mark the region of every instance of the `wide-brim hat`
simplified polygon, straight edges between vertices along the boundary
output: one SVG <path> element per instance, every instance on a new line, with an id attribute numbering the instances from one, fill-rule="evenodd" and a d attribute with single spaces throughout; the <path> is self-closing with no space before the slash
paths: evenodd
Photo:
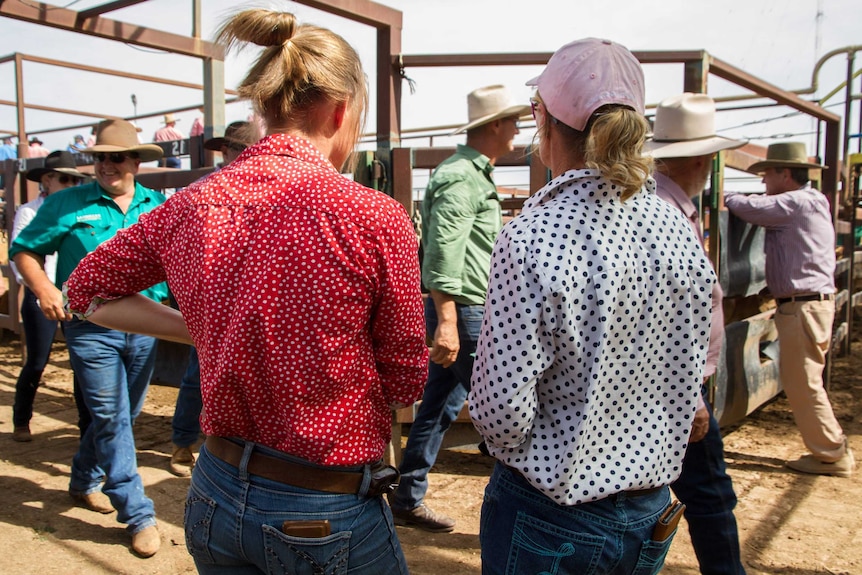
<path id="1" fill-rule="evenodd" d="M 248 121 L 237 121 L 228 125 L 226 129 L 223 137 L 216 137 L 206 140 L 202 146 L 206 149 L 216 151 L 220 151 L 223 146 L 237 143 L 247 147 L 252 145 L 259 139 L 255 133 L 256 127 L 252 126 Z"/>
<path id="2" fill-rule="evenodd" d="M 748 167 L 748 171 L 757 173 L 765 171 L 768 168 L 795 168 L 824 169 L 828 166 L 810 162 L 804 143 L 798 142 L 785 142 L 781 143 L 775 143 L 768 146 L 766 160 L 755 163 Z"/>
<path id="3" fill-rule="evenodd" d="M 44 166 L 40 168 L 36 168 L 32 169 L 27 172 L 26 179 L 36 182 L 40 182 L 42 177 L 47 173 L 56 172 L 83 179 L 88 176 L 80 172 L 76 169 L 76 164 L 73 155 L 67 151 L 64 150 L 51 152 L 44 160 Z"/>
<path id="4" fill-rule="evenodd" d="M 657 106 L 652 138 L 645 144 L 644 151 L 656 159 L 701 156 L 710 155 L 719 151 L 738 148 L 745 145 L 748 141 L 731 139 L 716 135 L 715 130 L 715 105 L 713 99 L 704 94 L 684 93 L 664 100 Z"/>
<path id="5" fill-rule="evenodd" d="M 40 144 L 40 145 L 44 143 L 37 137 L 32 137 L 31 139 L 30 137 L 29 143 L 32 144 L 36 143 Z"/>
<path id="6" fill-rule="evenodd" d="M 174 114 L 173 113 L 169 113 L 164 115 L 164 118 L 162 123 L 165 124 L 174 123 L 180 121 L 180 119 L 175 118 Z"/>
<path id="7" fill-rule="evenodd" d="M 130 122 L 120 119 L 109 119 L 99 123 L 97 128 L 95 145 L 82 151 L 86 153 L 109 152 L 132 152 L 137 154 L 142 162 L 146 162 L 160 159 L 163 155 L 163 150 L 155 144 L 142 144 L 138 143 L 136 127 Z"/>
<path id="8" fill-rule="evenodd" d="M 530 113 L 530 106 L 516 103 L 503 85 L 492 85 L 475 90 L 468 95 L 468 123 L 453 131 L 451 135 L 459 134 L 501 118 L 516 116 L 520 117 Z"/>

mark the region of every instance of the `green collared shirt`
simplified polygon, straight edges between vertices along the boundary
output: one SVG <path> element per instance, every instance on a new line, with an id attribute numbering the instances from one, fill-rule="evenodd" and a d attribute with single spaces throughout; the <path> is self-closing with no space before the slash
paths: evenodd
<path id="1" fill-rule="evenodd" d="M 428 184 L 421 209 L 423 228 L 422 240 L 423 252 L 422 280 L 426 287 L 452 296 L 457 304 L 484 305 L 489 276 L 491 254 L 495 239 L 502 226 L 501 208 L 498 194 L 491 175 L 494 168 L 488 157 L 465 145 L 459 145 L 456 152 L 436 168 Z"/>
<path id="2" fill-rule="evenodd" d="M 29 252 L 44 256 L 57 252 L 57 267 L 55 285 L 60 289 L 80 261 L 102 243 L 112 238 L 119 230 L 135 224 L 141 215 L 154 209 L 165 201 L 165 195 L 135 183 L 135 195 L 125 214 L 107 193 L 95 182 L 63 190 L 48 196 L 28 226 L 22 230 L 10 246 L 9 253 L 10 260 L 20 252 Z M 161 301 L 167 298 L 167 284 L 160 283 L 140 293 L 154 300 Z"/>

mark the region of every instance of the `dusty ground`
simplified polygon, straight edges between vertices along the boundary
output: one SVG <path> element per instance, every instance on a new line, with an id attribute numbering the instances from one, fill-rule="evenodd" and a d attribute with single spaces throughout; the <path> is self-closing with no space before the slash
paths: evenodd
<path id="1" fill-rule="evenodd" d="M 139 463 L 148 495 L 155 500 L 164 546 L 154 558 L 144 560 L 133 556 L 128 547 L 129 538 L 112 515 L 103 516 L 72 506 L 66 493 L 70 461 L 78 441 L 71 396 L 71 375 L 63 344 L 57 344 L 36 401 L 32 443 L 22 444 L 11 441 L 11 407 L 20 360 L 20 342 L 8 334 L 0 339 L 0 482 L 0 538 L 6 550 L 0 564 L 0 574 L 178 574 L 194 572 L 193 564 L 185 549 L 182 528 L 182 511 L 187 482 L 166 472 L 169 449 L 170 423 L 176 389 L 154 385 L 136 429 Z M 765 408 L 725 435 L 726 455 L 740 501 L 737 510 L 744 562 L 750 574 L 828 575 L 862 575 L 862 472 L 850 479 L 798 475 L 782 467 L 785 459 L 797 457 L 803 450 L 785 400 L 780 399 Z M 455 533 L 436 535 L 404 528 L 398 528 L 413 575 L 454 575 L 479 573 L 478 521 L 483 489 L 492 464 L 476 452 L 468 429 L 462 429 L 449 440 L 455 445 L 442 453 L 432 477 L 428 504 L 459 519 Z M 862 453 L 862 345 L 855 344 L 853 359 L 841 358 L 835 364 L 832 396 L 840 419 L 857 454 Z M 673 545 L 663 573 L 685 575 L 698 573 L 687 535 L 682 529 Z"/>

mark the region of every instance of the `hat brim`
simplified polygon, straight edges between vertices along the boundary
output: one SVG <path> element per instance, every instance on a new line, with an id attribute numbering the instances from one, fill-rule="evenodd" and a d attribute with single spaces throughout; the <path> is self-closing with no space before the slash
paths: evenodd
<path id="1" fill-rule="evenodd" d="M 208 150 L 215 151 L 220 151 L 222 146 L 228 145 L 228 140 L 223 137 L 216 137 L 208 140 L 204 142 L 203 147 Z"/>
<path id="2" fill-rule="evenodd" d="M 767 160 L 765 161 L 757 162 L 748 167 L 746 171 L 756 173 L 761 173 L 770 168 L 788 168 L 827 169 L 829 166 L 811 163 L 775 160 Z"/>
<path id="3" fill-rule="evenodd" d="M 520 118 L 529 114 L 531 110 L 530 105 L 513 105 L 499 112 L 476 119 L 450 133 L 450 135 L 455 135 L 463 133 L 471 129 L 478 127 L 496 120 L 502 118 L 516 115 Z"/>
<path id="4" fill-rule="evenodd" d="M 29 171 L 26 176 L 27 181 L 41 182 L 41 178 L 46 174 L 53 172 L 65 174 L 82 179 L 87 179 L 87 175 L 71 168 L 65 168 L 61 167 L 55 168 L 47 168 L 44 167 L 40 168 L 36 168 Z"/>
<path id="5" fill-rule="evenodd" d="M 668 142 L 662 142 L 651 140 L 647 141 L 644 146 L 644 151 L 655 159 L 694 157 L 712 154 L 724 150 L 736 149 L 744 145 L 748 142 L 726 138 L 719 136 L 712 136 L 695 140 L 691 140 Z"/>
<path id="6" fill-rule="evenodd" d="M 144 144 L 128 148 L 105 144 L 92 146 L 94 147 L 84 149 L 83 152 L 90 154 L 101 152 L 133 152 L 138 154 L 141 161 L 146 162 L 160 159 L 163 155 L 163 151 L 160 147 L 153 144 Z"/>

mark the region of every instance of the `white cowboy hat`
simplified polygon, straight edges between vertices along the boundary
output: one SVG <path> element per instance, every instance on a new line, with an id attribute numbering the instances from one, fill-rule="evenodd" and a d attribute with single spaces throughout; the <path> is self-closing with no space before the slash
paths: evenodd
<path id="1" fill-rule="evenodd" d="M 657 107 L 652 138 L 645 144 L 644 151 L 655 158 L 695 157 L 712 154 L 722 150 L 740 148 L 748 141 L 731 139 L 715 135 L 715 105 L 713 99 L 704 94 L 684 93 L 664 100 Z"/>
<path id="2" fill-rule="evenodd" d="M 501 118 L 512 116 L 520 117 L 529 114 L 531 109 L 529 105 L 520 105 L 515 103 L 504 86 L 500 85 L 492 85 L 475 90 L 468 95 L 468 123 L 454 131 L 451 135 L 459 134 Z"/>
<path id="3" fill-rule="evenodd" d="M 173 123 L 180 121 L 181 120 L 177 118 L 176 119 L 174 114 L 173 113 L 169 113 L 164 115 L 164 119 L 162 123 L 164 124 L 168 124 Z"/>

